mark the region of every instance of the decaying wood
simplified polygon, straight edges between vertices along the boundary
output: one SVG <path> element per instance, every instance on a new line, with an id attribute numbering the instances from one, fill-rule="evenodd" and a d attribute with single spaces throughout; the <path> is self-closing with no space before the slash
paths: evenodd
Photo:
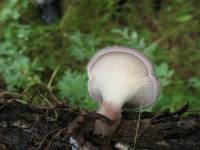
<path id="1" fill-rule="evenodd" d="M 87 146 L 90 150 L 101 149 L 106 150 L 118 148 L 114 148 L 121 143 L 122 149 L 132 149 L 134 148 L 140 150 L 173 150 L 171 149 L 182 150 L 200 149 L 200 117 L 197 115 L 183 115 L 187 108 L 186 106 L 176 112 L 172 113 L 166 111 L 157 115 L 145 112 L 141 114 L 141 118 L 137 137 L 134 146 L 134 141 L 138 119 L 138 113 L 134 112 L 124 112 L 122 121 L 118 128 L 112 137 L 103 137 L 92 135 L 95 120 L 100 119 L 109 124 L 109 120 L 93 112 L 82 111 L 69 107 L 52 109 L 44 108 L 38 108 L 34 106 L 14 101 L 7 103 L 0 103 L 0 149 L 23 150 L 48 150 L 67 150 L 77 146 L 70 142 L 70 138 L 73 138 L 77 140 L 80 146 Z M 55 114 L 58 115 L 55 120 Z"/>

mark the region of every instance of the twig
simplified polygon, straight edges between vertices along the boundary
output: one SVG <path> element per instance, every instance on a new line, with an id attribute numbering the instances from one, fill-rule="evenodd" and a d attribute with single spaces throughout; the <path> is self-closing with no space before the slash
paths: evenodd
<path id="1" fill-rule="evenodd" d="M 61 106 L 65 106 L 62 102 L 61 103 L 53 93 L 51 89 L 47 87 L 46 89 L 48 93 L 51 98 L 56 104 L 56 105 Z"/>
<path id="2" fill-rule="evenodd" d="M 5 101 L 5 103 L 0 107 L 0 111 L 2 109 L 8 104 L 14 101 L 24 104 L 27 104 L 27 102 L 19 99 L 12 99 Z"/>
<path id="3" fill-rule="evenodd" d="M 51 76 L 46 88 L 47 90 L 47 91 L 51 97 L 54 102 L 58 105 L 61 106 L 59 105 L 63 105 L 56 97 L 52 92 L 52 90 L 51 86 L 54 79 L 56 75 L 63 63 L 63 60 L 57 67 L 54 71 L 52 75 L 53 76 Z"/>
<path id="4" fill-rule="evenodd" d="M 0 93 L 0 97 L 2 97 L 6 95 L 10 96 L 8 95 L 13 96 L 19 97 L 25 96 L 27 95 L 25 95 L 12 92 L 5 91 L 1 91 Z"/>
<path id="5" fill-rule="evenodd" d="M 43 99 L 51 108 L 55 108 L 51 102 L 43 95 L 40 93 L 39 94 Z"/>
<path id="6" fill-rule="evenodd" d="M 183 24 L 173 29 L 168 32 L 163 36 L 159 38 L 159 39 L 155 41 L 146 48 L 143 50 L 146 51 L 147 53 L 147 51 L 156 45 L 157 45 L 167 38 L 171 35 L 175 33 L 181 29 L 182 28 L 186 26 L 187 24 L 188 26 L 188 23 L 184 23 L 186 24 Z"/>
<path id="7" fill-rule="evenodd" d="M 143 100 L 142 99 L 139 111 L 138 120 L 137 122 L 136 131 L 134 139 L 134 144 L 133 149 L 135 150 L 136 146 L 137 139 L 139 128 L 141 117 L 142 112 L 141 114 L 141 112 L 143 104 Z"/>
<path id="8" fill-rule="evenodd" d="M 63 60 L 57 67 L 54 71 L 47 85 L 47 88 L 50 89 L 51 89 L 51 85 L 58 71 L 63 63 Z"/>
<path id="9" fill-rule="evenodd" d="M 37 149 L 37 150 L 41 150 L 41 148 L 43 145 L 46 139 L 53 133 L 60 130 L 61 129 L 56 129 L 54 130 L 53 130 L 47 133 L 41 142 Z"/>
<path id="10" fill-rule="evenodd" d="M 62 130 L 59 130 L 54 137 L 53 135 L 52 137 L 48 143 L 48 144 L 45 148 L 44 150 L 49 150 L 52 143 L 54 139 L 58 137 L 62 132 Z"/>
<path id="11" fill-rule="evenodd" d="M 48 105 L 52 108 L 54 108 L 54 112 L 55 116 L 54 121 L 58 119 L 58 114 L 55 108 L 51 102 L 44 96 L 40 93 L 39 94 Z M 49 116 L 47 115 L 46 115 L 47 117 Z M 48 110 L 47 113 L 48 115 Z"/>
<path id="12" fill-rule="evenodd" d="M 191 112 L 200 111 L 200 108 L 196 108 L 192 109 L 188 109 L 187 112 Z"/>

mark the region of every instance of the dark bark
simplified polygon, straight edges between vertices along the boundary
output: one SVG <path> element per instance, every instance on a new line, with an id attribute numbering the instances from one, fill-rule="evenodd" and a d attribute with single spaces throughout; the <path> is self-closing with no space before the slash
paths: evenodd
<path id="1" fill-rule="evenodd" d="M 100 138 L 99 136 L 95 136 L 91 134 L 93 130 L 95 119 L 100 119 L 105 122 L 109 123 L 109 120 L 93 112 L 79 111 L 81 110 L 69 107 L 53 109 L 42 108 L 38 108 L 28 104 L 24 104 L 12 101 L 14 102 L 0 104 L 0 149 L 24 150 L 47 149 L 56 149 L 58 150 L 71 149 L 69 142 L 70 137 L 74 137 L 78 140 L 80 145 L 87 145 L 92 149 L 115 149 L 114 145 L 119 142 L 129 146 L 132 150 L 134 146 L 134 141 L 138 119 L 138 113 L 132 112 L 124 112 L 122 121 L 118 128 L 112 137 L 108 137 Z M 190 115 L 186 116 L 182 114 L 186 111 L 187 107 L 185 107 L 174 113 L 166 112 L 156 115 L 149 113 L 142 113 L 139 128 L 135 145 L 136 149 L 170 150 L 174 149 L 179 150 L 179 149 L 183 150 L 200 149 L 200 117 L 197 115 Z"/>

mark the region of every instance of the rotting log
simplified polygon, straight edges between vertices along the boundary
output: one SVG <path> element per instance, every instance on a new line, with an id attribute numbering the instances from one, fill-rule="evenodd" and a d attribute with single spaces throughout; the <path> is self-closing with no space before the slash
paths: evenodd
<path id="1" fill-rule="evenodd" d="M 32 105 L 14 101 L 10 101 L 12 102 L 0 104 L 0 149 L 23 150 L 38 150 L 36 149 L 62 150 L 71 149 L 72 145 L 69 141 L 70 137 L 76 138 L 81 145 L 89 145 L 90 149 L 116 149 L 115 147 L 117 143 L 121 143 L 132 149 L 134 147 L 138 150 L 180 150 L 196 150 L 200 149 L 200 117 L 197 115 L 182 115 L 187 108 L 183 108 L 176 112 L 172 113 L 166 111 L 157 115 L 145 112 L 141 113 L 141 118 L 137 132 L 137 137 L 135 138 L 139 114 L 135 112 L 123 112 L 121 123 L 112 137 L 106 137 L 102 138 L 99 136 L 91 135 L 94 128 L 94 123 L 96 119 L 102 119 L 102 121 L 108 121 L 104 117 L 93 112 L 81 111 L 78 109 L 67 106 L 63 108 L 50 109 L 48 108 L 38 108 Z"/>

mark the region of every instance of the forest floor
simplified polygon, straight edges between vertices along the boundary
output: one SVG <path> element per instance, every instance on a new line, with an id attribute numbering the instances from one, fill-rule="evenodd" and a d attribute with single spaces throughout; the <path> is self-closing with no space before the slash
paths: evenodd
<path id="1" fill-rule="evenodd" d="M 7 149 L 16 150 L 40 150 L 55 150 L 70 150 L 73 146 L 73 150 L 80 149 L 86 147 L 90 150 L 100 149 L 105 150 L 116 149 L 120 149 L 124 150 L 128 149 L 149 150 L 184 150 L 196 150 L 200 148 L 200 116 L 196 115 L 184 115 L 186 111 L 187 113 L 188 103 L 175 112 L 164 111 L 164 112 L 157 114 L 146 112 L 139 113 L 135 112 L 123 112 L 121 122 L 115 133 L 109 137 L 102 137 L 93 135 L 94 124 L 97 119 L 99 119 L 109 124 L 109 120 L 100 115 L 96 114 L 95 112 L 83 111 L 79 109 L 68 106 L 61 106 L 57 108 L 40 108 L 27 103 L 26 104 L 17 99 L 6 96 L 7 97 L 1 95 L 0 104 L 0 149 L 7 150 Z M 137 119 L 140 114 L 140 120 Z"/>

